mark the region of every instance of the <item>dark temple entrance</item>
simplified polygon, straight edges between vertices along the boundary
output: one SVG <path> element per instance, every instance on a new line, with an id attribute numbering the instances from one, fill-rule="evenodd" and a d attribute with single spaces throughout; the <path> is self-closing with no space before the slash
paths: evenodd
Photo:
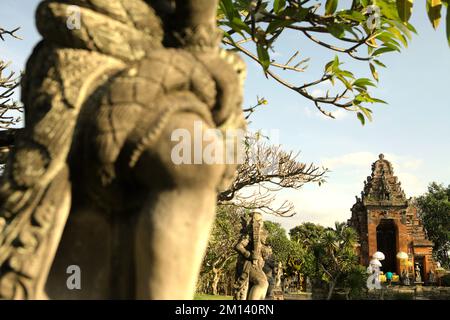
<path id="1" fill-rule="evenodd" d="M 396 267 L 396 257 L 397 249 L 396 228 L 394 223 L 392 219 L 383 219 L 377 227 L 377 250 L 382 252 L 385 256 L 385 260 L 382 262 L 382 266 L 381 270 L 385 273 L 389 271 L 393 272 L 397 272 Z"/>

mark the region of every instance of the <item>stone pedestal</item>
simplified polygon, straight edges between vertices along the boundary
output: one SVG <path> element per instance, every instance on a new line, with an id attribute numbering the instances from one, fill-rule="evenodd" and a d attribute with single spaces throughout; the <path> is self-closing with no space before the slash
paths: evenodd
<path id="1" fill-rule="evenodd" d="M 281 287 L 277 287 L 273 289 L 272 294 L 272 299 L 275 300 L 284 300 L 284 298 L 283 291 Z"/>
<path id="2" fill-rule="evenodd" d="M 414 282 L 415 288 L 415 299 L 423 297 L 423 286 L 422 288 L 423 282 Z"/>

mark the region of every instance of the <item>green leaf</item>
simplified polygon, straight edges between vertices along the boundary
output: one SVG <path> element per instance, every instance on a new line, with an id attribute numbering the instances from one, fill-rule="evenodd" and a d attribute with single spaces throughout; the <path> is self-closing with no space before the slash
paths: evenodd
<path id="1" fill-rule="evenodd" d="M 325 65 L 325 72 L 328 73 L 333 73 L 333 60 L 329 62 Z"/>
<path id="2" fill-rule="evenodd" d="M 352 72 L 346 70 L 342 70 L 338 72 L 340 73 L 338 74 L 340 74 L 348 78 L 354 79 L 354 76 Z"/>
<path id="3" fill-rule="evenodd" d="M 382 54 L 388 52 L 396 51 L 396 49 L 391 47 L 383 47 L 378 49 L 373 52 L 372 56 L 377 56 Z"/>
<path id="4" fill-rule="evenodd" d="M 375 86 L 375 84 L 370 79 L 366 78 L 360 78 L 356 80 L 353 83 L 354 86 L 366 88 L 364 87 L 368 86 Z"/>
<path id="5" fill-rule="evenodd" d="M 381 12 L 382 17 L 384 17 L 391 20 L 399 20 L 398 10 L 397 8 L 396 1 L 394 0 L 372 0 L 372 4 L 373 4 L 379 7 Z"/>
<path id="6" fill-rule="evenodd" d="M 242 34 L 241 30 L 245 30 L 250 36 L 252 33 L 252 32 L 249 26 L 240 19 L 240 17 L 235 17 L 230 21 L 233 29 L 241 34 Z"/>
<path id="7" fill-rule="evenodd" d="M 372 102 L 380 103 L 385 104 L 387 104 L 387 102 L 383 100 L 376 98 L 371 98 Z"/>
<path id="8" fill-rule="evenodd" d="M 402 23 L 394 20 L 389 20 L 389 23 L 393 26 L 400 30 L 408 39 L 410 39 L 412 38 L 411 33 L 412 30 L 406 26 Z"/>
<path id="9" fill-rule="evenodd" d="M 357 117 L 363 126 L 365 125 L 365 119 L 364 115 L 360 112 L 358 112 L 357 115 Z"/>
<path id="10" fill-rule="evenodd" d="M 336 76 L 345 86 L 348 90 L 353 91 L 353 88 L 349 81 L 343 76 L 341 74 L 337 74 Z"/>
<path id="11" fill-rule="evenodd" d="M 369 109 L 361 106 L 359 107 L 360 109 L 364 114 L 369 121 L 372 121 L 372 110 Z"/>
<path id="12" fill-rule="evenodd" d="M 438 26 L 440 21 L 442 4 L 441 0 L 427 0 L 426 5 L 427 13 L 431 23 L 435 30 Z"/>
<path id="13" fill-rule="evenodd" d="M 335 12 L 337 8 L 338 0 L 327 0 L 325 7 L 325 13 L 326 15 L 330 15 L 334 13 Z"/>
<path id="14" fill-rule="evenodd" d="M 373 77 L 378 83 L 379 79 L 378 72 L 376 70 L 375 66 L 371 63 L 369 63 L 370 69 Z"/>
<path id="15" fill-rule="evenodd" d="M 397 28 L 393 27 L 390 27 L 386 30 L 391 33 L 392 33 L 393 36 L 401 41 L 404 46 L 407 47 L 408 45 L 407 39 Z"/>
<path id="16" fill-rule="evenodd" d="M 344 26 L 343 26 L 339 24 L 330 24 L 327 28 L 330 33 L 334 36 L 339 39 L 345 36 L 345 31 Z"/>
<path id="17" fill-rule="evenodd" d="M 258 59 L 262 66 L 265 72 L 269 68 L 270 64 L 270 57 L 267 49 L 265 48 L 261 45 L 257 45 L 257 49 Z"/>
<path id="18" fill-rule="evenodd" d="M 232 20 L 235 15 L 236 17 L 237 12 L 232 2 L 232 0 L 221 0 L 220 5 L 220 7 L 221 9 L 230 21 Z"/>
<path id="19" fill-rule="evenodd" d="M 413 1 L 415 0 L 396 0 L 397 8 L 398 13 L 400 18 L 403 22 L 405 22 L 409 21 L 410 18 L 412 13 Z"/>
<path id="20" fill-rule="evenodd" d="M 344 11 L 339 11 L 337 14 L 338 16 L 348 20 L 359 22 L 363 22 L 367 20 L 366 16 L 360 12 L 359 11 L 349 10 L 342 10 Z"/>
<path id="21" fill-rule="evenodd" d="M 382 67 L 386 68 L 386 65 L 381 62 L 381 61 L 374 59 L 373 62 L 378 65 Z"/>
<path id="22" fill-rule="evenodd" d="M 274 0 L 273 8 L 275 13 L 277 14 L 282 10 L 283 10 L 286 4 L 286 1 L 284 0 Z"/>
<path id="23" fill-rule="evenodd" d="M 289 20 L 274 20 L 270 22 L 266 30 L 266 33 L 271 34 L 275 32 L 276 30 L 281 28 L 282 29 L 285 27 L 290 25 L 294 23 L 293 22 Z"/>

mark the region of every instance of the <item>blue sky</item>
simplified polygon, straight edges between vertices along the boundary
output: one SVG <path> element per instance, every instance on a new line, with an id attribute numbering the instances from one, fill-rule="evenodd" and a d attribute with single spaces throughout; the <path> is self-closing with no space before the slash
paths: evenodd
<path id="1" fill-rule="evenodd" d="M 364 179 L 370 174 L 370 164 L 376 160 L 379 153 L 384 153 L 392 162 L 408 197 L 424 193 L 429 182 L 434 181 L 450 184 L 450 100 L 447 95 L 450 90 L 450 51 L 445 36 L 445 25 L 440 25 L 436 32 L 432 29 L 425 12 L 425 1 L 416 1 L 411 23 L 417 28 L 418 35 L 414 35 L 409 47 L 401 53 L 387 54 L 382 60 L 389 68 L 380 70 L 380 86 L 372 91 L 373 95 L 386 101 L 389 105 L 373 105 L 374 121 L 363 127 L 352 113 L 338 112 L 338 120 L 327 119 L 319 113 L 309 101 L 272 80 L 267 80 L 255 63 L 248 61 L 248 76 L 245 88 L 245 106 L 253 105 L 257 96 L 266 98 L 270 102 L 252 116 L 251 129 L 278 130 L 280 142 L 286 150 L 301 151 L 299 160 L 329 167 L 332 171 L 328 175 L 328 182 L 320 187 L 316 184 L 306 186 L 300 191 L 287 190 L 278 194 L 279 201 L 287 199 L 295 204 L 297 215 L 291 218 L 267 218 L 280 222 L 288 229 L 304 221 L 310 221 L 332 226 L 335 220 L 343 221 L 350 217 L 350 208 L 362 189 Z M 20 35 L 23 41 L 9 39 L 0 44 L 0 58 L 13 61 L 12 68 L 17 71 L 23 70 L 25 61 L 39 38 L 34 25 L 34 13 L 38 0 L 2 0 L 0 15 L 0 26 L 11 29 L 21 25 Z M 278 43 L 274 57 L 285 62 L 295 50 L 300 50 L 300 58 L 311 57 L 308 72 L 286 76 L 294 83 L 302 84 L 320 76 L 324 63 L 332 59 L 335 54 L 315 45 L 300 35 L 288 32 Z M 362 62 L 353 62 L 345 56 L 340 56 L 346 67 L 360 76 L 369 77 L 368 65 Z"/>

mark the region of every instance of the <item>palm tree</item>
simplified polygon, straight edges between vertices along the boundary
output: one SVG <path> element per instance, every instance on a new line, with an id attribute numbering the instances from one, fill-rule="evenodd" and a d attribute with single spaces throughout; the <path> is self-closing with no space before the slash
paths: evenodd
<path id="1" fill-rule="evenodd" d="M 347 272 L 349 272 L 356 262 L 356 255 L 354 251 L 354 247 L 357 241 L 357 236 L 355 231 L 344 223 L 340 223 L 336 222 L 334 229 L 330 228 L 326 229 L 322 238 L 318 241 L 314 247 L 314 251 L 318 266 L 323 272 L 325 276 L 324 277 L 328 284 L 328 292 L 327 299 L 330 300 L 337 284 L 341 277 Z"/>

